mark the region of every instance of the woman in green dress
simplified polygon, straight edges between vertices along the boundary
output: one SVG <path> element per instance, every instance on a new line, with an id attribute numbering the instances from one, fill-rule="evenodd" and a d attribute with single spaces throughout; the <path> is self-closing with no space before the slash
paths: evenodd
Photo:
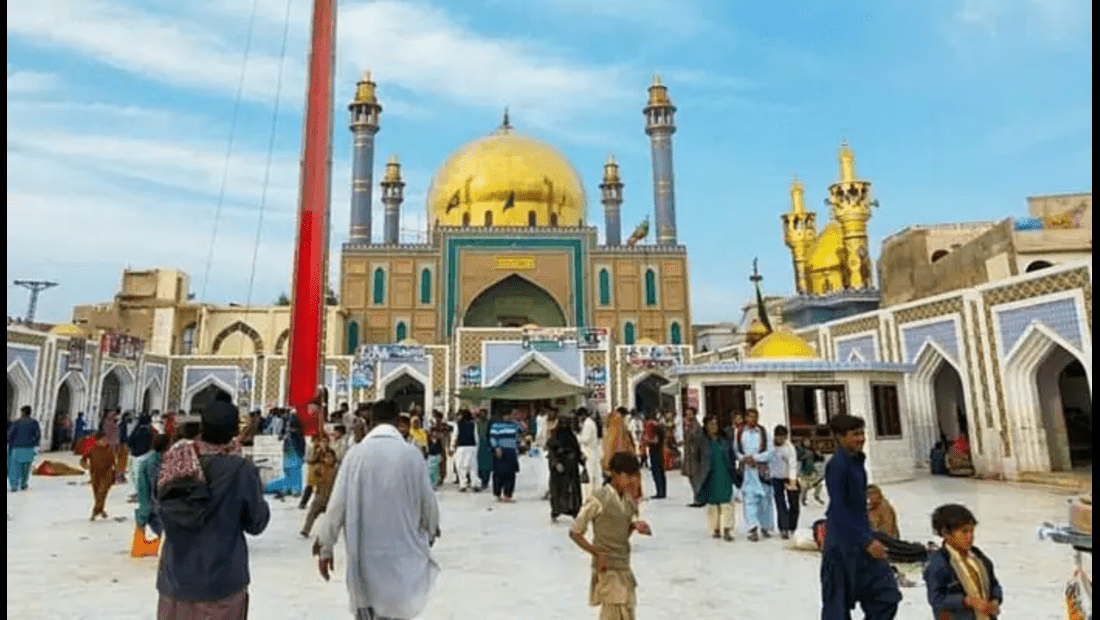
<path id="1" fill-rule="evenodd" d="M 735 523 L 735 514 L 733 508 L 733 500 L 734 486 L 740 484 L 738 473 L 735 466 L 736 460 L 731 440 L 720 431 L 717 418 L 709 415 L 704 422 L 705 434 L 700 443 L 698 450 L 698 461 L 696 465 L 696 499 L 706 506 L 708 522 L 713 538 L 723 538 L 727 541 L 734 541 L 733 530 Z"/>

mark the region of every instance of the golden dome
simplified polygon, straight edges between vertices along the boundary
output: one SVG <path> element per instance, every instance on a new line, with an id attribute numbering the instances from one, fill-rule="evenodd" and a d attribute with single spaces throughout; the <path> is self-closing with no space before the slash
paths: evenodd
<path id="1" fill-rule="evenodd" d="M 844 246 L 843 231 L 839 223 L 831 222 L 822 229 L 813 248 L 808 261 L 808 271 L 813 272 L 837 269 L 842 266 L 841 251 Z"/>
<path id="2" fill-rule="evenodd" d="M 49 329 L 50 334 L 67 337 L 87 338 L 87 334 L 78 326 L 74 324 L 58 324 Z"/>
<path id="3" fill-rule="evenodd" d="M 536 226 L 576 226 L 585 224 L 586 201 L 581 178 L 567 159 L 556 149 L 541 141 L 513 133 L 506 116 L 504 125 L 494 133 L 463 146 L 449 156 L 433 177 L 428 195 L 427 212 L 430 225 L 459 226 L 466 224 L 479 227 L 487 224 L 486 213 L 491 213 L 491 226 L 529 226 L 530 213 L 534 211 Z"/>
<path id="4" fill-rule="evenodd" d="M 794 334 L 783 330 L 774 331 L 752 347 L 746 357 L 753 359 L 813 359 L 818 356 L 811 346 L 801 338 Z"/>

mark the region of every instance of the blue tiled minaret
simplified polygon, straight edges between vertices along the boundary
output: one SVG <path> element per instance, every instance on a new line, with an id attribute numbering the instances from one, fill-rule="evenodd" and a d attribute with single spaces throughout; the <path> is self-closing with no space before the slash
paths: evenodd
<path id="1" fill-rule="evenodd" d="M 643 110 L 646 120 L 646 134 L 650 136 L 653 166 L 656 233 L 656 244 L 661 245 L 673 245 L 677 243 L 674 182 L 672 154 L 672 135 L 676 129 L 674 117 L 676 109 L 669 98 L 667 88 L 661 84 L 659 76 L 655 76 L 653 85 L 648 88 L 649 96 L 647 105 Z"/>
<path id="2" fill-rule="evenodd" d="M 369 71 L 365 73 L 357 84 L 355 97 L 348 107 L 350 112 L 350 129 L 353 135 L 353 156 L 351 209 L 349 242 L 370 244 L 372 225 L 372 175 L 375 136 L 380 128 L 379 121 L 382 108 L 376 97 L 376 85 L 371 79 Z"/>
<path id="3" fill-rule="evenodd" d="M 623 199 L 623 185 L 619 173 L 619 168 L 613 156 L 609 156 L 604 168 L 603 180 L 599 187 L 601 191 L 601 201 L 604 207 L 605 221 L 605 238 L 607 246 L 621 246 L 621 216 L 620 212 Z"/>

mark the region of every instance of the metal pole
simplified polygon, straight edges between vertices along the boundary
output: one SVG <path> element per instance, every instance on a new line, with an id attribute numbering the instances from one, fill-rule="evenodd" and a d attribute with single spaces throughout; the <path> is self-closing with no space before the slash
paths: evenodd
<path id="1" fill-rule="evenodd" d="M 25 321 L 29 323 L 33 321 L 36 313 L 37 303 L 38 296 L 40 292 L 59 285 L 55 282 L 32 280 L 15 280 L 14 284 L 30 290 L 30 296 L 29 305 Z"/>

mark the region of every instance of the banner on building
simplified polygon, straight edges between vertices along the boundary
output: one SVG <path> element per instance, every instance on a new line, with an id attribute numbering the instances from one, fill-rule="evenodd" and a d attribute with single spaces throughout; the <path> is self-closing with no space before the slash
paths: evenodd
<path id="1" fill-rule="evenodd" d="M 143 352 L 144 346 L 142 339 L 133 336 L 108 332 L 102 336 L 101 343 L 101 354 L 108 357 L 132 360 L 138 359 Z"/>
<path id="2" fill-rule="evenodd" d="M 87 342 L 85 338 L 70 337 L 68 344 L 67 371 L 82 373 L 84 366 Z"/>
<path id="3" fill-rule="evenodd" d="M 695 388 L 688 388 L 686 392 L 686 401 L 685 406 L 693 408 L 697 410 L 699 409 L 699 389 Z"/>
<path id="4" fill-rule="evenodd" d="M 586 327 L 577 330 L 577 348 L 583 350 L 607 350 L 609 336 L 609 332 L 607 328 L 599 327 Z"/>
<path id="5" fill-rule="evenodd" d="M 586 373 L 586 387 L 589 393 L 589 399 L 596 401 L 605 401 L 607 398 L 606 392 L 608 377 L 607 367 L 603 366 L 592 366 L 587 368 Z"/>
<path id="6" fill-rule="evenodd" d="M 557 328 L 524 328 L 522 338 L 523 347 L 525 350 L 544 351 L 556 351 L 564 348 L 567 337 L 566 329 Z"/>
<path id="7" fill-rule="evenodd" d="M 465 388 L 480 387 L 482 382 L 482 370 L 480 365 L 469 365 L 462 370 L 460 378 L 460 387 Z"/>
<path id="8" fill-rule="evenodd" d="M 681 347 L 676 345 L 631 345 L 624 348 L 623 355 L 629 365 L 639 368 L 661 368 L 682 365 L 683 361 Z"/>
<path id="9" fill-rule="evenodd" d="M 426 356 L 425 348 L 422 346 L 412 346 L 392 344 L 386 345 L 361 345 L 357 354 L 357 359 L 374 361 L 387 360 L 414 361 L 424 360 Z"/>
<path id="10" fill-rule="evenodd" d="M 364 388 L 373 387 L 375 382 L 375 360 L 361 357 L 357 357 L 353 362 L 352 371 L 352 388 Z"/>

